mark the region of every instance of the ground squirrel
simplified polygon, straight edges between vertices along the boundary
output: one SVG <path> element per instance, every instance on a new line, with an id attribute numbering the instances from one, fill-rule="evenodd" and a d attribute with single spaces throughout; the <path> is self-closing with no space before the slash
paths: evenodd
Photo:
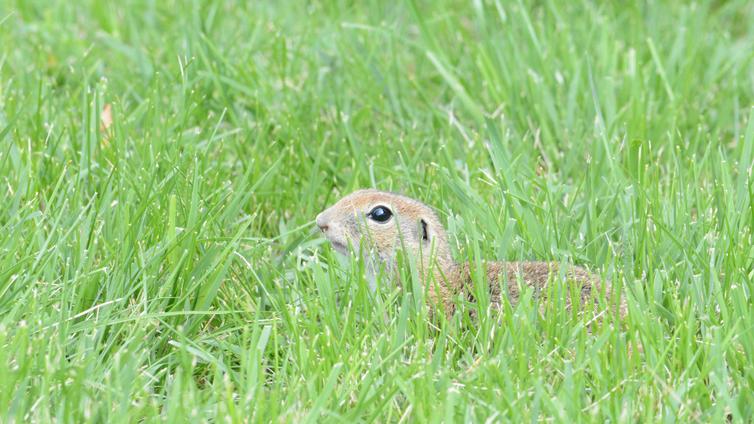
<path id="1" fill-rule="evenodd" d="M 373 275 L 378 266 L 382 266 L 389 272 L 395 272 L 397 256 L 401 250 L 415 259 L 420 280 L 427 289 L 427 299 L 434 307 L 442 306 L 449 317 L 455 310 L 455 298 L 460 295 L 473 301 L 473 292 L 470 265 L 466 263 L 458 263 L 453 259 L 445 230 L 433 209 L 418 201 L 402 195 L 365 188 L 346 196 L 316 217 L 316 223 L 336 251 L 345 255 L 350 253 L 350 246 L 362 256 L 367 266 L 368 273 Z M 560 275 L 570 284 L 576 284 L 583 305 L 588 302 L 598 305 L 596 297 L 605 294 L 605 304 L 610 304 L 612 297 L 610 283 L 603 283 L 582 268 L 573 266 L 561 273 L 558 264 L 553 262 L 485 262 L 484 266 L 490 289 L 490 302 L 494 307 L 501 304 L 501 293 L 504 289 L 512 306 L 518 302 L 520 282 L 533 288 L 535 294 L 539 294 L 549 281 L 557 281 Z M 625 303 L 621 302 L 617 309 L 621 316 L 626 315 Z M 501 291 L 501 276 L 506 287 Z M 566 299 L 566 305 L 570 307 L 569 294 Z"/>

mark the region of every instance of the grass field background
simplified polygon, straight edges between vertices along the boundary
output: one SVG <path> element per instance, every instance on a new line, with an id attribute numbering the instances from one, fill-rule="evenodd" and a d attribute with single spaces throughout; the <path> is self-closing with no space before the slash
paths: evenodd
<path id="1" fill-rule="evenodd" d="M 696 422 L 749 421 L 754 415 L 753 201 L 754 115 L 754 6 L 750 1 L 700 2 L 419 1 L 375 2 L 96 1 L 8 0 L 0 2 L 0 410 L 4 421 L 122 422 L 203 420 L 317 422 L 529 421 Z M 556 301 L 543 314 L 531 298 L 498 314 L 483 311 L 475 325 L 459 315 L 450 320 L 429 319 L 419 292 L 382 286 L 374 296 L 367 290 L 360 263 L 339 260 L 314 230 L 313 217 L 340 196 L 362 186 L 396 190 L 436 206 L 458 259 L 567 260 L 609 277 L 629 300 L 630 316 L 622 326 L 602 326 L 592 334 Z M 644 353 L 627 355 L 628 346 L 639 344 Z"/>

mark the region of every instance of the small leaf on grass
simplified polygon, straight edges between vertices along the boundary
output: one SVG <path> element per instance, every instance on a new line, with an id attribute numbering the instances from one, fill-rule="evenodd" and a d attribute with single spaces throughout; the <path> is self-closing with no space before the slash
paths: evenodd
<path id="1" fill-rule="evenodd" d="M 110 103 L 106 103 L 103 108 L 100 114 L 100 125 L 99 129 L 102 135 L 101 139 L 102 141 L 103 147 L 108 147 L 109 145 L 110 134 L 109 129 L 112 125 L 113 121 L 112 112 L 112 107 Z"/>

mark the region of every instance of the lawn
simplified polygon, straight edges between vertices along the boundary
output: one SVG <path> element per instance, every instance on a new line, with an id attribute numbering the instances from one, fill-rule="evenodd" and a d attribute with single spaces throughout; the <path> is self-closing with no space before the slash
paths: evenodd
<path id="1" fill-rule="evenodd" d="M 493 0 L 305 1 L 3 0 L 0 9 L 0 422 L 200 422 L 478 422 L 489 421 L 624 422 L 737 422 L 754 420 L 754 177 L 754 5 L 751 1 L 623 2 Z M 629 303 L 628 319 L 587 332 L 588 322 L 554 300 L 543 308 L 532 297 L 498 312 L 467 304 L 451 319 L 429 315 L 421 290 L 398 288 L 385 278 L 370 293 L 361 262 L 337 256 L 315 229 L 314 216 L 343 195 L 363 186 L 397 191 L 431 204 L 446 225 L 456 259 L 550 260 L 579 264 L 612 281 Z M 462 312 L 480 308 L 476 321 Z"/>

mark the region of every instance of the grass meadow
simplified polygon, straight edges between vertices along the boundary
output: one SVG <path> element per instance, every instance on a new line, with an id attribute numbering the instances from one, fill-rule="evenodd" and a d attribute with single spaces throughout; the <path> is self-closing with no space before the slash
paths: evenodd
<path id="1" fill-rule="evenodd" d="M 0 0 L 0 415 L 1 422 L 667 422 L 744 422 L 754 420 L 754 245 L 751 234 L 754 221 L 754 6 L 750 1 L 624 2 L 494 0 L 302 1 Z M 613 281 L 628 301 L 630 315 L 623 324 L 586 332 L 586 318 L 572 315 L 557 300 L 543 309 L 531 298 L 497 312 L 480 308 L 477 322 L 460 313 L 450 319 L 430 318 L 420 291 L 384 283 L 370 293 L 360 262 L 338 257 L 315 230 L 314 216 L 342 195 L 362 186 L 398 191 L 434 205 L 448 229 L 456 259 L 558 260 L 582 265 Z"/>

